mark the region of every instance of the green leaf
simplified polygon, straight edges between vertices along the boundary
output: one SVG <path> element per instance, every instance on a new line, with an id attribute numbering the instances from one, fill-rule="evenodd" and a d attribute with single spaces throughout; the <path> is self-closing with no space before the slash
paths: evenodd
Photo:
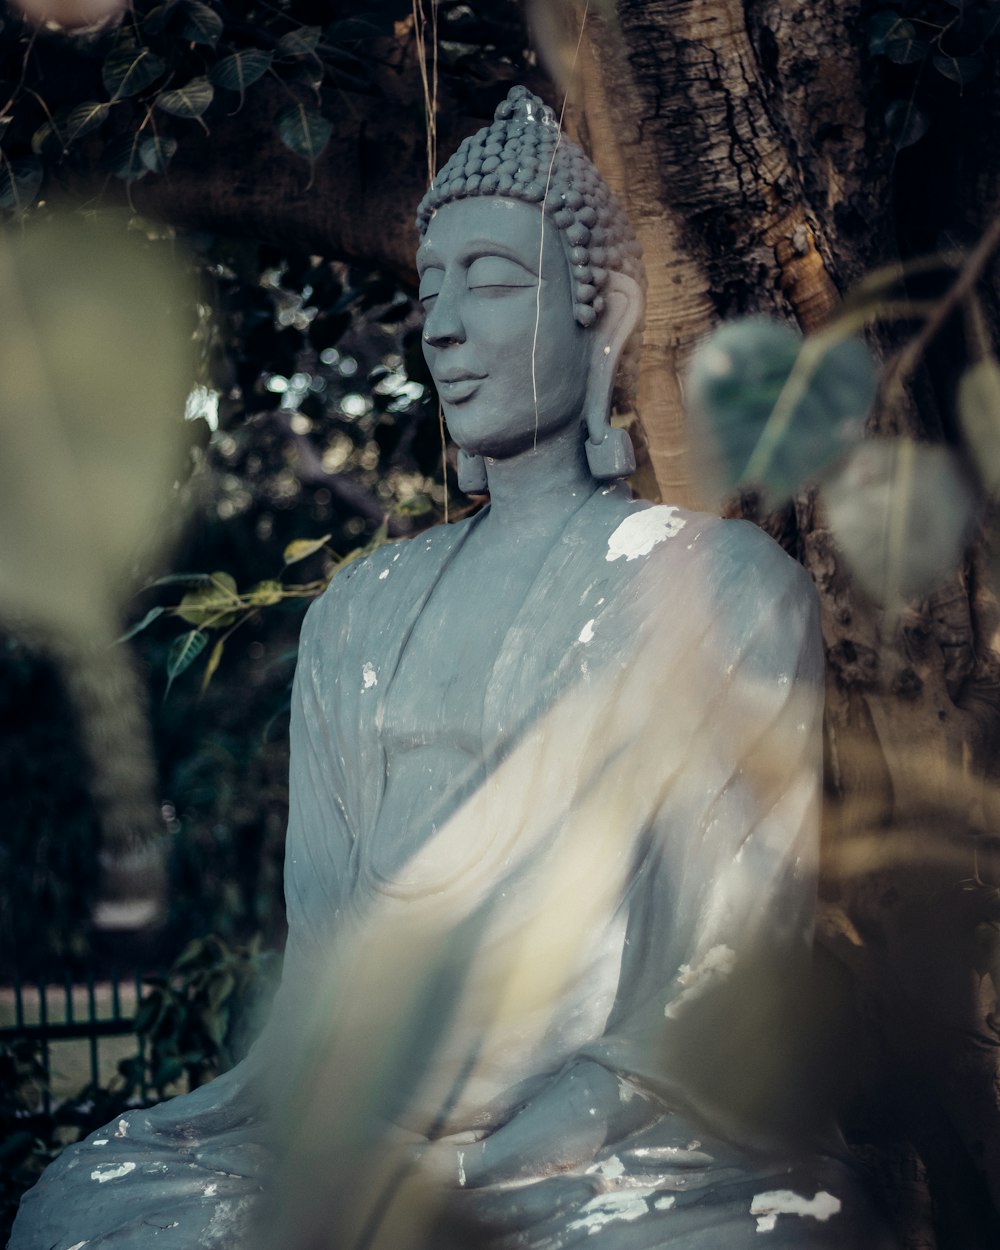
<path id="1" fill-rule="evenodd" d="M 177 615 L 186 622 L 200 628 L 221 628 L 233 623 L 236 618 L 234 612 L 240 605 L 236 582 L 229 573 L 217 572 L 212 574 L 209 584 L 190 591 L 183 598 L 176 611 Z"/>
<path id="2" fill-rule="evenodd" d="M 155 173 L 161 173 L 166 169 L 177 150 L 178 144 L 176 139 L 166 136 L 151 135 L 144 138 L 139 145 L 139 153 L 143 166 L 148 170 Z"/>
<path id="3" fill-rule="evenodd" d="M 143 617 L 140 621 L 136 623 L 117 639 L 115 643 L 122 643 L 134 637 L 144 630 L 155 620 L 164 613 L 165 609 L 163 606 L 157 606 L 150 609 Z"/>
<path id="4" fill-rule="evenodd" d="M 933 58 L 932 63 L 939 73 L 950 80 L 962 85 L 971 82 L 979 75 L 983 68 L 983 59 L 981 55 L 960 56 L 938 55 Z"/>
<path id="5" fill-rule="evenodd" d="M 892 102 L 886 110 L 885 119 L 888 136 L 897 150 L 911 146 L 920 140 L 928 131 L 929 121 L 925 113 L 910 100 L 898 100 Z"/>
<path id="6" fill-rule="evenodd" d="M 211 104 L 214 97 L 214 89 L 207 77 L 201 76 L 191 80 L 183 87 L 161 93 L 156 100 L 156 105 L 171 115 L 183 118 L 194 118 L 202 116 Z"/>
<path id="7" fill-rule="evenodd" d="M 28 157 L 18 158 L 11 161 L 0 153 L 0 208 L 21 211 L 31 206 L 38 196 L 43 180 L 43 166 L 36 157 Z"/>
<path id="8" fill-rule="evenodd" d="M 317 26 L 305 26 L 289 32 L 280 38 L 276 46 L 276 53 L 279 57 L 298 56 L 314 54 L 321 35 L 321 28 Z"/>
<path id="9" fill-rule="evenodd" d="M 925 59 L 929 51 L 929 45 L 926 41 L 907 35 L 893 37 L 888 40 L 885 49 L 885 55 L 892 63 L 900 65 L 909 65 L 921 62 Z"/>
<path id="10" fill-rule="evenodd" d="M 311 163 L 315 161 L 325 148 L 332 132 L 332 125 L 319 112 L 300 103 L 296 103 L 279 112 L 275 120 L 279 136 L 288 148 Z"/>
<path id="11" fill-rule="evenodd" d="M 137 44 L 130 39 L 123 39 L 114 47 L 105 60 L 102 69 L 102 77 L 105 88 L 114 100 L 136 95 L 149 86 L 165 72 L 165 62 L 148 47 Z"/>
<path id="12" fill-rule="evenodd" d="M 271 66 L 273 59 L 272 52 L 253 49 L 249 49 L 236 52 L 222 59 L 210 70 L 209 77 L 216 86 L 226 89 L 239 92 L 241 100 L 247 87 L 259 80 Z"/>
<path id="13" fill-rule="evenodd" d="M 49 156 L 57 159 L 63 152 L 63 143 L 52 122 L 46 121 L 40 125 L 34 133 L 31 140 L 31 147 L 34 154 L 38 156 Z"/>
<path id="14" fill-rule="evenodd" d="M 305 539 L 293 541 L 286 546 L 283 553 L 284 564 L 288 566 L 301 561 L 322 549 L 331 540 L 332 534 L 327 534 L 318 539 L 310 540 Z"/>
<path id="15" fill-rule="evenodd" d="M 141 158 L 141 146 L 142 140 L 138 132 L 119 136 L 108 143 L 105 148 L 104 158 L 113 173 L 118 177 L 129 183 L 139 180 L 150 171 Z"/>
<path id="16" fill-rule="evenodd" d="M 215 643 L 207 661 L 203 675 L 201 684 L 201 688 L 203 692 L 207 689 L 220 663 L 224 648 L 225 642 L 225 637 L 220 637 Z"/>
<path id="17" fill-rule="evenodd" d="M 64 114 L 56 117 L 56 125 L 65 146 L 68 147 L 81 137 L 94 130 L 102 124 L 110 113 L 111 105 L 107 103 L 90 101 L 74 107 Z"/>
<path id="18" fill-rule="evenodd" d="M 985 489 L 992 494 L 1000 494 L 1000 363 L 991 356 L 965 369 L 959 383 L 957 404 L 960 425 L 976 468 Z"/>
<path id="19" fill-rule="evenodd" d="M 223 21 L 219 14 L 207 5 L 194 0 L 189 0 L 186 10 L 185 20 L 181 28 L 182 37 L 193 42 L 214 48 L 218 42 L 223 30 Z"/>
<path id="20" fill-rule="evenodd" d="M 273 580 L 263 580 L 249 591 L 247 597 L 254 606 L 271 606 L 281 601 L 284 594 L 283 588 L 280 582 Z"/>
<path id="21" fill-rule="evenodd" d="M 198 657 L 204 649 L 208 640 L 207 635 L 198 630 L 194 629 L 176 639 L 169 650 L 167 660 L 167 671 L 168 679 L 164 696 L 165 700 L 175 679 L 185 671 Z"/>
<path id="22" fill-rule="evenodd" d="M 914 34 L 916 29 L 895 10 L 884 10 L 876 14 L 868 24 L 869 52 L 873 55 L 880 55 L 885 53 L 888 42 L 893 39 L 905 38 Z"/>
<path id="23" fill-rule="evenodd" d="M 827 343 L 818 338 L 804 340 L 791 327 L 757 316 L 721 326 L 698 350 L 692 363 L 687 389 L 696 439 L 700 431 L 700 470 L 710 491 L 726 495 L 737 485 L 750 485 L 762 489 L 774 506 L 817 477 L 857 439 L 875 397 L 877 382 L 873 361 L 865 346 L 854 340 Z"/>
<path id="24" fill-rule="evenodd" d="M 971 528 L 973 509 L 970 493 L 950 451 L 942 446 L 918 445 L 907 439 L 869 441 L 860 445 L 842 471 L 822 488 L 822 499 L 829 526 L 861 590 L 876 603 L 895 611 L 903 601 L 919 598 L 931 592 L 956 568 Z"/>
<path id="25" fill-rule="evenodd" d="M 144 588 L 149 589 L 160 586 L 173 585 L 205 586 L 212 584 L 214 575 L 205 573 L 176 573 L 162 576 L 147 584 Z"/>

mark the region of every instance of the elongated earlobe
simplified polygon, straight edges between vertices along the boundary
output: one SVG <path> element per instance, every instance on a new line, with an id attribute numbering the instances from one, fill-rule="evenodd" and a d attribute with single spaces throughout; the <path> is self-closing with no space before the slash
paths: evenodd
<path id="1" fill-rule="evenodd" d="M 465 494 L 481 494 L 486 493 L 488 488 L 484 456 L 470 454 L 460 448 L 457 453 L 457 479 L 459 487 Z"/>
<path id="2" fill-rule="evenodd" d="M 612 480 L 630 475 L 636 468 L 634 451 L 628 431 L 610 426 L 610 416 L 613 392 L 619 363 L 626 344 L 640 322 L 643 310 L 643 292 L 636 280 L 623 273 L 610 271 L 604 290 L 605 308 L 600 320 L 590 332 L 594 337 L 585 414 L 588 435 L 585 448 L 591 474 L 598 480 Z"/>

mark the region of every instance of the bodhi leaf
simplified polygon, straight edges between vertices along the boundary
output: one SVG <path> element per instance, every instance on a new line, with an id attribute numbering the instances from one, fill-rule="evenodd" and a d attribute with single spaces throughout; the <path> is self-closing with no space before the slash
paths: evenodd
<path id="1" fill-rule="evenodd" d="M 286 566 L 299 562 L 322 549 L 333 535 L 327 534 L 318 539 L 310 540 L 305 539 L 292 541 L 284 548 L 283 561 Z"/>
<path id="2" fill-rule="evenodd" d="M 74 107 L 64 114 L 57 115 L 54 119 L 57 130 L 67 148 L 80 138 L 100 126 L 110 113 L 111 104 L 91 101 Z"/>
<path id="3" fill-rule="evenodd" d="M 166 609 L 162 606 L 155 606 L 146 613 L 141 620 L 131 627 L 115 641 L 119 643 L 124 642 L 134 637 L 147 628 L 152 622 L 160 617 Z"/>
<path id="4" fill-rule="evenodd" d="M 888 136 L 895 147 L 900 150 L 916 143 L 925 135 L 929 127 L 929 121 L 925 113 L 910 100 L 895 100 L 886 108 L 885 119 Z"/>
<path id="5" fill-rule="evenodd" d="M 317 26 L 305 26 L 289 32 L 280 38 L 276 46 L 276 52 L 279 57 L 310 55 L 315 53 L 321 34 L 321 28 Z"/>
<path id="6" fill-rule="evenodd" d="M 189 0 L 186 9 L 185 19 L 181 27 L 182 38 L 214 48 L 218 42 L 223 30 L 223 19 L 211 8 L 194 0 Z"/>
<path id="7" fill-rule="evenodd" d="M 194 118 L 201 117 L 211 104 L 214 97 L 214 89 L 207 77 L 202 76 L 190 80 L 185 86 L 161 93 L 156 100 L 157 107 L 174 116 L 182 118 Z"/>
<path id="8" fill-rule="evenodd" d="M 143 139 L 139 146 L 139 153 L 142 164 L 147 170 L 156 173 L 164 172 L 179 147 L 175 138 L 155 135 L 150 135 Z"/>
<path id="9" fill-rule="evenodd" d="M 139 180 L 149 172 L 149 167 L 143 162 L 141 154 L 141 137 L 137 134 L 127 134 L 116 138 L 106 145 L 104 157 L 113 173 L 118 177 L 129 183 Z"/>
<path id="10" fill-rule="evenodd" d="M 1000 493 L 1000 364 L 993 357 L 987 357 L 968 368 L 961 377 L 958 389 L 958 414 L 961 427 L 983 486 L 992 494 Z"/>
<path id="11" fill-rule="evenodd" d="M 207 661 L 202 679 L 201 686 L 202 692 L 207 689 L 218 667 L 222 657 L 225 643 L 225 638 L 221 637 L 215 643 Z"/>
<path id="12" fill-rule="evenodd" d="M 981 55 L 960 56 L 938 55 L 933 58 L 933 66 L 945 77 L 961 85 L 968 83 L 977 77 L 983 68 L 983 59 Z"/>
<path id="13" fill-rule="evenodd" d="M 200 628 L 220 628 L 232 624 L 236 618 L 234 610 L 239 608 L 240 602 L 235 580 L 226 572 L 211 573 L 209 583 L 186 593 L 177 609 L 177 614 L 182 620 Z"/>
<path id="14" fill-rule="evenodd" d="M 877 376 L 869 351 L 857 340 L 834 342 L 827 347 L 818 337 L 804 340 L 791 327 L 757 316 L 722 326 L 700 347 L 693 360 L 687 387 L 692 417 L 701 430 L 700 467 L 706 485 L 713 494 L 726 494 L 739 484 L 760 488 L 773 506 L 783 501 L 808 481 L 818 478 L 859 436 L 876 394 Z"/>
<path id="15" fill-rule="evenodd" d="M 256 82 L 265 74 L 272 64 L 273 56 L 271 52 L 254 49 L 241 50 L 221 59 L 210 71 L 209 77 L 216 86 L 238 92 L 242 98 L 246 88 Z"/>
<path id="16" fill-rule="evenodd" d="M 281 601 L 284 596 L 284 590 L 280 582 L 273 580 L 263 580 L 249 591 L 248 596 L 249 602 L 255 606 L 271 606 Z"/>
<path id="17" fill-rule="evenodd" d="M 20 158 L 10 161 L 0 153 L 0 208 L 8 210 L 22 211 L 35 202 L 43 181 L 43 168 L 41 162 L 35 157 Z"/>
<path id="18" fill-rule="evenodd" d="M 112 50 L 105 60 L 102 69 L 102 77 L 105 88 L 113 100 L 136 95 L 149 86 L 164 73 L 166 66 L 162 59 L 149 48 L 136 43 L 131 39 L 122 39 Z"/>
<path id="19" fill-rule="evenodd" d="M 894 610 L 903 601 L 924 596 L 940 584 L 957 565 L 971 526 L 973 512 L 969 489 L 950 452 L 946 447 L 918 445 L 906 439 L 867 442 L 859 446 L 843 470 L 821 490 L 829 525 L 861 590 L 876 603 Z"/>
<path id="20" fill-rule="evenodd" d="M 312 164 L 325 148 L 332 132 L 332 124 L 317 111 L 300 103 L 296 103 L 280 111 L 275 118 L 278 133 L 285 145 L 298 155 L 303 157 Z"/>
<path id="21" fill-rule="evenodd" d="M 167 684 L 164 694 L 165 700 L 175 679 L 185 671 L 197 659 L 207 644 L 207 635 L 196 629 L 188 632 L 175 639 L 169 650 L 167 660 Z"/>

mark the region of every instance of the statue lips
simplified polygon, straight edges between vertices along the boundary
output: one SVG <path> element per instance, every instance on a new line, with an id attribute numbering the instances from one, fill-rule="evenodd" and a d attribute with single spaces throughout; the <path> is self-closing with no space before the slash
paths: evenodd
<path id="1" fill-rule="evenodd" d="M 435 376 L 435 381 L 442 401 L 452 404 L 462 403 L 470 399 L 479 388 L 480 383 L 485 380 L 485 375 L 480 375 L 464 370 L 456 370 Z"/>

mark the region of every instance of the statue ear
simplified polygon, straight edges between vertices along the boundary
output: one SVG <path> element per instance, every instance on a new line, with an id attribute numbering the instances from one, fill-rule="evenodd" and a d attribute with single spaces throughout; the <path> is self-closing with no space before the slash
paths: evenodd
<path id="1" fill-rule="evenodd" d="M 637 281 L 624 273 L 610 271 L 601 292 L 606 304 L 601 316 L 590 331 L 592 342 L 585 415 L 588 436 L 586 446 L 591 471 L 596 478 L 606 480 L 625 476 L 634 471 L 635 463 L 630 440 L 626 431 L 610 428 L 610 413 L 615 380 L 625 345 L 640 322 L 644 303 L 642 289 Z"/>

